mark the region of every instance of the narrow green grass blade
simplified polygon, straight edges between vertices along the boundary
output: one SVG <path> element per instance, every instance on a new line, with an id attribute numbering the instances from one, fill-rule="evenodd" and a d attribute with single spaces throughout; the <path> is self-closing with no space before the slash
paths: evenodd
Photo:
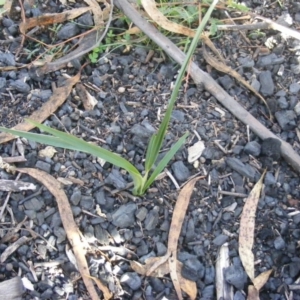
<path id="1" fill-rule="evenodd" d="M 178 95 L 181 84 L 183 78 L 188 65 L 195 50 L 201 35 L 209 19 L 214 8 L 218 1 L 219 0 L 214 0 L 204 17 L 197 30 L 188 51 L 184 61 L 182 65 L 175 84 L 168 107 L 162 122 L 157 133 L 153 138 L 147 149 L 145 167 L 146 170 L 150 170 L 156 161 L 163 142 L 166 133 L 173 109 L 176 100 Z"/>
<path id="2" fill-rule="evenodd" d="M 9 129 L 8 129 L 4 127 L 0 127 L 0 131 L 1 131 L 12 134 L 13 135 L 23 137 L 29 140 L 44 144 L 50 145 L 54 147 L 65 148 L 71 150 L 73 150 L 78 151 L 77 147 L 73 147 L 69 144 L 56 137 L 52 137 L 54 136 L 40 134 L 27 132 Z"/>
<path id="3" fill-rule="evenodd" d="M 63 141 L 74 147 L 77 147 L 78 151 L 82 151 L 99 157 L 117 166 L 126 170 L 130 173 L 136 173 L 140 175 L 138 170 L 130 163 L 127 160 L 112 152 L 96 145 L 88 143 L 85 141 L 74 136 L 49 127 L 41 124 L 37 122 L 30 120 L 26 120 L 30 123 L 34 125 L 38 128 L 57 137 Z"/>
<path id="4" fill-rule="evenodd" d="M 147 181 L 143 188 L 143 192 L 145 192 L 153 182 L 155 179 L 163 170 L 176 153 L 185 142 L 186 138 L 188 137 L 189 133 L 187 132 L 175 143 L 159 163 L 153 172 L 150 177 Z"/>
<path id="5" fill-rule="evenodd" d="M 124 169 L 129 172 L 132 177 L 135 186 L 139 187 L 142 183 L 142 177 L 138 170 L 130 163 L 126 160 L 110 151 L 102 148 L 93 144 L 90 144 L 72 135 L 51 128 L 31 120 L 26 120 L 30 123 L 34 125 L 41 130 L 56 136 L 56 141 L 54 137 L 37 134 L 31 134 L 27 132 L 18 131 L 2 128 L 0 129 L 6 132 L 23 137 L 34 140 L 34 141 L 54 146 L 88 153 L 96 156 L 101 158 L 114 165 Z"/>

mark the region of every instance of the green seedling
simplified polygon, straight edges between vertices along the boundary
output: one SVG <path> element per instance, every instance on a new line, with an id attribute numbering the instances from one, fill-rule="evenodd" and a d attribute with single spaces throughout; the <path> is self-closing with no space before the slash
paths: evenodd
<path id="1" fill-rule="evenodd" d="M 98 157 L 116 166 L 126 170 L 131 175 L 134 184 L 133 191 L 133 195 L 143 195 L 146 191 L 184 143 L 189 133 L 186 133 L 177 141 L 160 161 L 155 165 L 164 140 L 165 135 L 167 131 L 173 108 L 178 95 L 185 72 L 197 45 L 202 32 L 218 0 L 214 0 L 198 28 L 190 46 L 185 59 L 182 65 L 173 90 L 169 104 L 164 117 L 157 133 L 153 135 L 150 139 L 146 153 L 145 164 L 145 170 L 143 174 L 138 171 L 135 166 L 125 159 L 118 155 L 97 145 L 91 144 L 70 134 L 68 134 L 41 124 L 31 120 L 27 121 L 50 135 L 38 134 L 8 129 L 0 126 L 0 130 L 18 136 L 23 137 L 36 142 L 66 149 L 84 152 Z"/>

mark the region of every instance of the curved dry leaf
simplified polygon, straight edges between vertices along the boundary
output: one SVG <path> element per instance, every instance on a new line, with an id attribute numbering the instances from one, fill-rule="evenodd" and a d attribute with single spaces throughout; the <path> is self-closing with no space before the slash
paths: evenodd
<path id="1" fill-rule="evenodd" d="M 83 242 L 81 238 L 82 235 L 77 225 L 74 220 L 73 215 L 69 201 L 65 193 L 61 187 L 59 183 L 54 177 L 43 171 L 35 169 L 29 168 L 21 168 L 16 170 L 21 173 L 25 173 L 29 175 L 42 183 L 56 199 L 61 219 L 69 241 L 73 250 L 78 268 L 91 299 L 94 300 L 98 300 L 99 298 L 94 286 L 93 282 L 90 278 L 89 268 L 85 256 L 88 245 Z"/>
<path id="2" fill-rule="evenodd" d="M 254 244 L 255 219 L 256 211 L 263 183 L 263 179 L 266 172 L 264 172 L 258 182 L 257 182 L 246 200 L 241 217 L 240 225 L 239 242 L 239 252 L 240 258 L 247 274 L 253 283 L 255 277 L 254 276 L 254 256 L 252 252 L 253 242 Z"/>
<path id="3" fill-rule="evenodd" d="M 25 35 L 27 30 L 34 27 L 38 26 L 49 25 L 56 23 L 62 23 L 68 20 L 74 19 L 85 13 L 91 9 L 88 7 L 80 7 L 82 8 L 78 8 L 70 10 L 60 13 L 46 14 L 36 17 L 26 19 L 25 22 L 21 22 L 19 26 L 20 32 L 24 34 Z"/>
<path id="4" fill-rule="evenodd" d="M 176 261 L 176 270 L 179 283 L 181 289 L 188 295 L 189 295 L 190 299 L 196 299 L 197 291 L 197 287 L 195 282 L 189 280 L 182 277 L 181 274 L 183 264 L 177 260 Z M 160 257 L 151 257 L 145 261 L 145 265 L 140 264 L 139 262 L 133 261 L 130 262 L 131 268 L 136 272 L 141 275 L 145 276 L 148 271 L 156 262 L 160 260 Z M 163 278 L 166 275 L 170 273 L 170 268 L 168 260 L 167 260 L 152 272 L 151 275 L 153 277 Z"/>
<path id="5" fill-rule="evenodd" d="M 271 269 L 269 270 L 268 270 L 262 273 L 256 277 L 253 281 L 253 283 L 255 287 L 258 291 L 263 287 L 268 280 L 273 270 Z"/>
<path id="6" fill-rule="evenodd" d="M 65 81 L 64 86 L 57 88 L 54 90 L 52 95 L 47 102 L 43 104 L 41 108 L 31 114 L 28 118 L 41 123 L 57 110 L 57 108 L 61 106 L 69 95 L 74 85 L 79 81 L 80 77 L 80 71 L 78 74 L 70 78 Z M 35 127 L 33 124 L 27 122 L 23 122 L 18 124 L 10 129 L 25 131 L 29 131 Z M 7 133 L 0 133 L 0 144 L 12 140 L 16 138 L 15 136 Z"/>
<path id="7" fill-rule="evenodd" d="M 152 20 L 154 21 L 160 26 L 168 31 L 177 33 L 190 37 L 194 37 L 195 33 L 195 31 L 189 28 L 173 22 L 169 21 L 157 8 L 154 0 L 141 0 L 141 3 L 144 9 Z"/>
<path id="8" fill-rule="evenodd" d="M 260 300 L 259 297 L 259 293 L 254 286 L 250 285 L 249 287 L 248 285 L 248 293 L 247 300 Z"/>
<path id="9" fill-rule="evenodd" d="M 86 89 L 84 85 L 80 83 L 79 82 L 76 86 L 76 91 L 79 97 L 83 103 L 84 108 L 86 111 L 90 111 L 93 110 L 93 109 L 98 102 L 95 97 L 90 94 Z"/>

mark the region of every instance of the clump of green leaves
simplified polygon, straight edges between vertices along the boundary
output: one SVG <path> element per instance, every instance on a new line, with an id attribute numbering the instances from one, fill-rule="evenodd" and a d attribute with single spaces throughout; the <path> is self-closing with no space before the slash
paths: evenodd
<path id="1" fill-rule="evenodd" d="M 57 147 L 84 152 L 98 157 L 118 167 L 125 169 L 131 176 L 134 183 L 133 194 L 138 195 L 143 195 L 146 191 L 184 143 L 189 133 L 185 133 L 170 149 L 159 163 L 155 166 L 165 135 L 167 131 L 173 108 L 178 95 L 183 78 L 188 65 L 197 45 L 202 32 L 218 0 L 214 0 L 213 4 L 211 5 L 197 30 L 181 68 L 174 87 L 169 104 L 162 122 L 157 133 L 152 136 L 149 142 L 146 154 L 145 163 L 145 170 L 143 175 L 129 161 L 114 153 L 96 145 L 87 142 L 72 135 L 51 128 L 34 121 L 27 120 L 41 130 L 52 135 L 47 135 L 24 132 L 0 127 L 0 130 L 6 132 L 32 140 L 41 143 Z"/>

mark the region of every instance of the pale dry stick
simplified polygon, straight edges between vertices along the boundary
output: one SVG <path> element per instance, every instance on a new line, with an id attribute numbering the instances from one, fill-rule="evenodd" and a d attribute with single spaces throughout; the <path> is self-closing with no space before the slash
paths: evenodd
<path id="1" fill-rule="evenodd" d="M 250 128 L 260 139 L 273 138 L 280 140 L 281 144 L 281 153 L 284 159 L 300 174 L 300 157 L 294 150 L 291 145 L 277 137 L 276 135 L 271 132 L 247 111 L 228 94 L 218 83 L 205 72 L 198 67 L 193 61 L 191 67 L 190 74 L 196 84 L 201 85 L 210 93 L 226 108 L 238 119 L 245 124 L 249 124 Z M 171 57 L 178 63 L 181 64 L 184 60 L 185 54 L 156 28 L 144 19 L 136 9 L 126 0 L 115 0 L 116 6 L 122 10 L 126 16 L 134 22 L 136 26 L 140 28 L 144 33 L 160 47 Z"/>
<path id="2" fill-rule="evenodd" d="M 250 14 L 250 15 L 257 19 L 264 21 L 256 24 L 244 25 L 219 25 L 217 26 L 218 30 L 248 30 L 267 29 L 272 29 L 280 32 L 296 39 L 300 40 L 300 32 L 296 30 L 289 28 L 271 20 L 255 14 Z"/>
<path id="3" fill-rule="evenodd" d="M 12 192 L 8 192 L 7 196 L 1 208 L 0 213 L 0 220 L 1 220 L 5 209 L 7 205 L 9 199 Z M 16 178 L 15 181 L 18 181 L 20 179 L 21 175 L 20 173 L 19 173 Z"/>

